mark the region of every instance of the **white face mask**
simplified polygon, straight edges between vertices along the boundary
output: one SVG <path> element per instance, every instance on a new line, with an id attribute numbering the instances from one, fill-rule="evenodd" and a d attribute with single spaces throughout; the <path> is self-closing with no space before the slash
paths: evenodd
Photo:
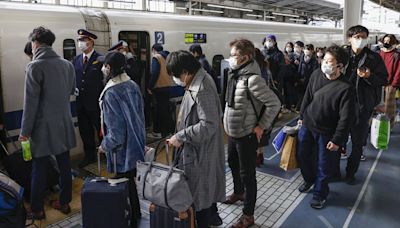
<path id="1" fill-rule="evenodd" d="M 273 47 L 274 46 L 273 42 L 267 41 L 265 43 L 265 47 L 267 47 L 269 49 Z"/>
<path id="2" fill-rule="evenodd" d="M 235 70 L 239 68 L 241 66 L 239 65 L 238 64 L 238 59 L 234 57 L 230 57 L 228 60 L 230 68 L 233 70 Z"/>
<path id="3" fill-rule="evenodd" d="M 306 56 L 311 56 L 312 52 L 311 54 L 311 51 L 307 50 L 304 50 L 305 57 Z"/>
<path id="4" fill-rule="evenodd" d="M 103 66 L 101 70 L 103 74 L 104 77 L 107 77 L 110 73 L 110 68 L 107 68 L 107 67 L 103 65 Z"/>
<path id="5" fill-rule="evenodd" d="M 351 40 L 351 44 L 354 48 L 358 49 L 362 49 L 367 45 L 368 41 L 367 39 L 361 39 L 363 38 L 358 39 L 352 38 Z"/>
<path id="6" fill-rule="evenodd" d="M 304 57 L 304 61 L 307 63 L 310 61 L 311 57 L 309 55 L 305 55 Z"/>
<path id="7" fill-rule="evenodd" d="M 321 65 L 321 69 L 322 71 L 329 80 L 330 78 L 330 80 L 335 78 L 335 75 L 333 75 L 334 71 L 334 66 L 329 64 L 323 63 Z"/>
<path id="8" fill-rule="evenodd" d="M 178 78 L 174 76 L 172 78 L 175 83 L 176 84 L 180 86 L 185 87 L 186 85 L 186 83 L 179 78 Z"/>
<path id="9" fill-rule="evenodd" d="M 293 51 L 293 49 L 289 47 L 287 47 L 286 49 L 286 53 L 287 52 L 289 53 Z"/>
<path id="10" fill-rule="evenodd" d="M 301 54 L 301 49 L 299 47 L 295 47 L 294 50 L 295 53 L 299 55 Z"/>
<path id="11" fill-rule="evenodd" d="M 317 55 L 319 58 L 322 58 L 323 54 L 324 53 L 318 52 Z"/>
<path id="12" fill-rule="evenodd" d="M 87 50 L 88 47 L 86 42 L 82 41 L 78 41 L 78 46 L 81 51 L 83 51 Z"/>

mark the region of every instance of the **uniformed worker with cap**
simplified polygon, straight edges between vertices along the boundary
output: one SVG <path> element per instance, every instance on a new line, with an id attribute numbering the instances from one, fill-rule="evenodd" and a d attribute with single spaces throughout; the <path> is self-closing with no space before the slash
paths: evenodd
<path id="1" fill-rule="evenodd" d="M 73 63 L 75 70 L 77 83 L 76 96 L 76 104 L 79 130 L 84 146 L 85 158 L 79 165 L 80 168 L 84 167 L 96 161 L 96 145 L 95 134 L 100 135 L 100 111 L 98 103 L 98 99 L 104 86 L 103 79 L 103 75 L 101 71 L 102 64 L 96 60 L 101 55 L 94 50 L 94 41 L 98 36 L 83 29 L 78 29 L 78 47 L 83 53 L 77 56 L 73 59 Z"/>
<path id="2" fill-rule="evenodd" d="M 127 42 L 120 40 L 120 41 L 112 46 L 108 51 L 117 51 L 125 55 L 127 63 L 126 66 L 125 71 L 132 80 L 136 82 L 139 86 L 141 85 L 140 80 L 141 82 L 141 70 L 140 63 L 137 58 L 137 56 L 133 55 L 128 46 Z"/>

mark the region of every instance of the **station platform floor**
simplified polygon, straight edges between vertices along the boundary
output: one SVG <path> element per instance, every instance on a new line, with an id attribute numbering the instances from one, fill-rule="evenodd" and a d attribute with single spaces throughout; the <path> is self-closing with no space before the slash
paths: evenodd
<path id="1" fill-rule="evenodd" d="M 257 185 L 258 189 L 255 215 L 256 221 L 254 227 L 285 227 L 289 228 L 296 227 L 318 228 L 323 227 L 331 228 L 336 227 L 390 228 L 400 227 L 400 199 L 399 195 L 400 191 L 400 126 L 398 125 L 392 130 L 389 149 L 384 151 L 375 150 L 369 143 L 365 148 L 366 161 L 361 162 L 359 170 L 356 175 L 357 180 L 356 184 L 351 186 L 341 181 L 330 183 L 330 192 L 326 204 L 326 208 L 319 210 L 312 209 L 309 205 L 313 193 L 300 193 L 297 189 L 303 181 L 299 169 L 286 172 L 279 167 L 280 154 L 276 154 L 270 146 L 266 147 L 264 153 L 266 163 L 257 169 Z M 224 223 L 221 227 L 228 227 L 238 219 L 241 214 L 242 202 L 234 205 L 218 204 L 219 211 Z M 70 216 L 53 223 L 48 222 L 44 227 L 57 228 L 81 228 L 81 215 L 77 209 Z M 142 218 L 139 224 L 141 228 L 149 227 L 148 202 L 141 201 Z M 233 192 L 232 177 L 228 167 L 226 174 L 227 181 L 226 186 L 227 195 Z M 287 116 L 279 126 L 294 122 L 293 116 Z M 346 160 L 341 161 L 342 176 L 345 175 Z M 82 184 L 75 184 L 77 189 Z M 277 133 L 278 127 L 273 135 Z M 76 181 L 82 183 L 81 179 Z"/>

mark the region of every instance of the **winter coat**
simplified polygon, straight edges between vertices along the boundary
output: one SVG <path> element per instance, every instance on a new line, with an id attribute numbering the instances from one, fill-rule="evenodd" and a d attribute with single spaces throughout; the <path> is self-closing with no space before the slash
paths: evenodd
<path id="1" fill-rule="evenodd" d="M 222 112 L 216 87 L 210 75 L 207 74 L 204 69 L 200 68 L 194 77 L 192 82 L 186 91 L 180 107 L 178 118 L 176 138 L 183 143 L 183 156 L 180 160 L 179 167 L 184 170 L 187 176 L 190 189 L 194 198 L 195 211 L 199 211 L 210 207 L 212 203 L 225 201 L 225 156 L 223 142 L 223 133 L 221 121 L 222 116 Z"/>
<path id="2" fill-rule="evenodd" d="M 251 134 L 254 128 L 258 125 L 262 128 L 267 129 L 271 128 L 272 122 L 280 110 L 281 104 L 278 98 L 261 77 L 260 74 L 260 69 L 258 65 L 254 60 L 242 68 L 238 69 L 237 73 L 239 77 L 236 84 L 236 88 L 234 94 L 234 107 L 229 107 L 228 102 L 225 104 L 224 125 L 225 131 L 229 137 L 239 138 Z M 257 119 L 263 105 L 267 106 L 266 107 L 265 111 L 259 122 Z M 258 114 L 256 114 L 251 104 L 251 103 L 250 99 L 254 100 L 253 101 Z M 230 72 L 228 80 L 228 85 L 230 80 L 234 80 Z M 247 96 L 247 90 L 250 90 L 251 98 Z"/>
<path id="3" fill-rule="evenodd" d="M 58 155 L 67 151 L 76 146 L 76 141 L 70 106 L 70 96 L 74 94 L 75 88 L 75 73 L 73 65 L 68 61 L 58 56 L 52 48 L 48 46 L 40 46 L 33 57 L 33 61 L 28 64 L 26 70 L 24 101 L 24 108 L 21 126 L 21 135 L 30 137 L 31 148 L 32 156 L 36 158 L 52 155 Z"/>
<path id="4" fill-rule="evenodd" d="M 144 161 L 145 135 L 145 125 L 143 100 L 138 85 L 130 79 L 126 72 L 109 80 L 100 96 L 99 100 L 101 112 L 102 126 L 104 137 L 100 147 L 106 152 L 107 158 L 107 168 L 109 172 L 113 172 L 113 166 L 112 153 L 116 153 L 117 161 L 117 172 L 121 173 L 130 171 L 136 168 L 136 161 Z"/>

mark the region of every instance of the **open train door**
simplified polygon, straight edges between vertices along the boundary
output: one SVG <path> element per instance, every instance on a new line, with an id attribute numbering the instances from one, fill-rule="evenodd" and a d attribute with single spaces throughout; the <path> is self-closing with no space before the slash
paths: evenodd
<path id="1" fill-rule="evenodd" d="M 95 44 L 95 50 L 102 54 L 105 54 L 110 47 L 111 42 L 109 21 L 107 17 L 103 12 L 98 10 L 85 8 L 81 8 L 80 11 L 84 19 L 86 26 L 86 30 L 93 33 L 97 35 L 98 38 L 96 39 Z"/>
<path id="2" fill-rule="evenodd" d="M 150 103 L 151 98 L 148 96 L 147 91 L 150 75 L 150 59 L 151 55 L 150 44 L 150 36 L 148 32 L 144 31 L 120 31 L 118 35 L 118 40 L 124 40 L 128 45 L 129 49 L 133 56 L 135 63 L 135 67 L 138 67 L 137 73 L 140 77 L 134 81 L 139 85 L 142 95 L 145 101 L 145 112 L 146 126 L 150 126 L 152 117 Z"/>

